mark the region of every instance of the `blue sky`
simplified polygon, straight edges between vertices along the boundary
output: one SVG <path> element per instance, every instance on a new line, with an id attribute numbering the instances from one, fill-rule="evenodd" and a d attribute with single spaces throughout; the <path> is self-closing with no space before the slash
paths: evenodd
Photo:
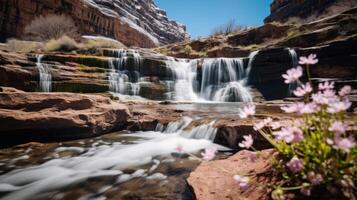
<path id="1" fill-rule="evenodd" d="M 169 18 L 177 21 L 186 25 L 188 31 L 192 38 L 196 38 L 199 36 L 206 36 L 210 34 L 215 27 L 227 23 L 230 19 L 234 19 L 237 24 L 251 26 L 255 26 L 263 24 L 263 19 L 269 15 L 269 7 L 272 0 L 154 0 L 156 4 L 167 12 Z"/>

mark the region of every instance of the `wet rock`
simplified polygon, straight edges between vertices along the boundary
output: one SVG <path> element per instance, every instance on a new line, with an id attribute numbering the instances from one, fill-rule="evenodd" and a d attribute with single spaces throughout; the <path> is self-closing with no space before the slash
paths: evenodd
<path id="1" fill-rule="evenodd" d="M 272 165 L 271 159 L 275 152 L 270 149 L 268 150 L 264 150 L 261 154 L 254 162 L 249 159 L 252 152 L 245 150 L 241 151 L 234 155 L 224 160 L 216 160 L 207 162 L 203 162 L 192 172 L 187 180 L 198 200 L 234 199 L 235 200 L 266 200 L 270 199 L 270 194 L 267 187 L 260 188 L 257 184 L 262 185 L 272 184 L 276 181 L 269 171 Z M 242 175 L 250 174 L 250 186 L 246 191 L 240 190 L 238 184 L 234 181 L 233 176 L 237 174 Z"/>
<path id="2" fill-rule="evenodd" d="M 142 97 L 155 100 L 161 100 L 165 99 L 166 87 L 162 84 L 158 82 L 141 82 L 140 85 L 140 90 L 139 95 Z"/>
<path id="3" fill-rule="evenodd" d="M 0 144 L 5 145 L 11 143 L 26 140 L 68 139 L 88 137 L 110 132 L 124 127 L 130 114 L 126 106 L 101 96 L 66 93 L 34 93 L 12 92 L 0 92 L 0 134 L 3 138 Z"/>

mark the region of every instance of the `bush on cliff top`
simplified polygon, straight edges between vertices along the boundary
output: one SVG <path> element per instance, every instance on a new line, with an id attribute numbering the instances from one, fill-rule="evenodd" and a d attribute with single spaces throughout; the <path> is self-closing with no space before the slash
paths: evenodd
<path id="1" fill-rule="evenodd" d="M 24 32 L 26 36 L 27 39 L 37 41 L 45 41 L 53 39 L 57 39 L 63 36 L 64 35 L 66 35 L 72 38 L 77 38 L 78 36 L 77 28 L 76 28 L 75 24 L 71 18 L 65 15 L 54 15 L 50 15 L 37 17 L 31 23 L 25 27 Z"/>
<path id="2" fill-rule="evenodd" d="M 45 51 L 62 51 L 67 52 L 75 50 L 79 48 L 79 44 L 73 39 L 65 35 L 57 39 L 52 39 L 46 43 L 45 47 Z"/>

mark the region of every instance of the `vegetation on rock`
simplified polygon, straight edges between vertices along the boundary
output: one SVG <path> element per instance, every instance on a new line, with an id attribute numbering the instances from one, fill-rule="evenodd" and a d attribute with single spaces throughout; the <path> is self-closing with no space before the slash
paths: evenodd
<path id="1" fill-rule="evenodd" d="M 355 144 L 356 132 L 350 131 L 350 127 L 346 121 L 346 111 L 351 105 L 348 96 L 351 91 L 351 86 L 344 86 L 336 93 L 334 86 L 334 82 L 328 82 L 320 83 L 316 93 L 312 93 L 313 89 L 310 81 L 309 66 L 316 64 L 318 61 L 315 55 L 311 55 L 308 57 L 301 57 L 299 63 L 306 66 L 306 72 L 310 82 L 304 84 L 299 80 L 303 74 L 303 68 L 299 67 L 288 70 L 283 76 L 287 84 L 297 82 L 299 86 L 293 93 L 298 97 L 303 98 L 302 102 L 294 103 L 290 105 L 281 107 L 286 113 L 294 113 L 302 116 L 286 125 L 272 119 L 273 118 L 267 118 L 255 125 L 255 130 L 259 131 L 275 148 L 280 153 L 275 162 L 276 166 L 275 169 L 282 177 L 281 185 L 273 186 L 274 190 L 272 193 L 272 199 L 284 199 L 284 193 L 293 190 L 300 190 L 303 195 L 310 196 L 313 189 L 319 187 L 324 187 L 331 191 L 337 188 L 348 198 L 354 199 L 355 184 L 357 167 L 355 162 L 357 158 L 357 149 Z M 234 177 L 241 187 L 241 189 L 246 189 L 249 184 L 249 177 L 244 175 L 238 175 Z M 255 114 L 255 106 L 251 105 L 244 108 L 240 114 L 241 118 L 246 118 Z M 239 144 L 243 148 L 253 148 L 253 140 L 250 134 Z M 251 156 L 253 157 L 260 156 L 258 151 Z"/>
<path id="2" fill-rule="evenodd" d="M 65 15 L 55 15 L 51 14 L 51 15 L 36 17 L 31 23 L 25 27 L 25 33 L 27 38 L 31 40 L 40 41 L 45 41 L 53 39 L 57 39 L 63 36 L 64 35 L 74 38 L 78 37 L 77 29 L 72 19 L 69 17 Z"/>

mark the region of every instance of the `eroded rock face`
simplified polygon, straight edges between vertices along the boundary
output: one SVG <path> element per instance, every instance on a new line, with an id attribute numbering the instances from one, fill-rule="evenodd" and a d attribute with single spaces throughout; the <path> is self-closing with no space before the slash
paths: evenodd
<path id="1" fill-rule="evenodd" d="M 0 143 L 5 146 L 7 141 L 16 142 L 16 139 L 28 139 L 32 140 L 41 139 L 70 139 L 84 137 L 88 137 L 110 132 L 122 128 L 125 124 L 130 114 L 126 106 L 116 102 L 112 101 L 108 98 L 95 95 L 88 95 L 68 93 L 26 93 L 19 91 L 6 88 L 0 92 L 0 133 L 5 139 Z"/>
<path id="2" fill-rule="evenodd" d="M 323 0 L 313 1 L 291 0 L 274 0 L 271 4 L 270 8 L 271 14 L 263 21 L 266 23 L 274 21 L 286 22 L 292 18 L 297 18 L 301 21 L 307 20 L 307 21 L 324 17 L 335 14 L 344 10 L 350 9 L 352 7 L 357 6 L 357 2 L 354 0 Z M 312 19 L 306 19 L 310 17 Z"/>
<path id="3" fill-rule="evenodd" d="M 186 31 L 185 26 L 174 21 L 168 19 L 165 11 L 158 8 L 152 0 L 138 0 L 134 1 L 120 0 L 109 1 L 97 0 L 80 0 L 76 1 L 70 0 L 64 0 L 60 1 L 54 0 L 35 0 L 33 1 L 23 0 L 0 1 L 0 40 L 11 37 L 22 37 L 24 28 L 27 25 L 37 16 L 49 14 L 67 14 L 72 17 L 82 34 L 94 34 L 106 36 L 117 39 L 127 46 L 152 47 L 156 46 L 161 43 L 165 44 L 184 40 L 189 37 Z"/>

